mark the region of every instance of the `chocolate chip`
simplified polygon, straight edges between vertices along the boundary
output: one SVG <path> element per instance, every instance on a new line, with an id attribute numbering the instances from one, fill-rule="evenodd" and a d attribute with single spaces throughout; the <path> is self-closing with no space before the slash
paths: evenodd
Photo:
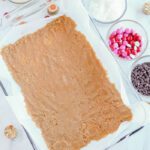
<path id="1" fill-rule="evenodd" d="M 132 71 L 131 76 L 131 80 L 134 87 L 137 91 L 143 95 L 148 96 L 150 96 L 150 62 L 147 62 L 136 66 Z"/>

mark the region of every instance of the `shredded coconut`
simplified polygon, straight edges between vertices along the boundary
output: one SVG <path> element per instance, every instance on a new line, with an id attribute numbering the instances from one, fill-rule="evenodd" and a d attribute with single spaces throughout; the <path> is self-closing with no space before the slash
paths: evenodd
<path id="1" fill-rule="evenodd" d="M 86 6 L 90 14 L 91 15 L 96 19 L 103 22 L 108 22 L 113 21 L 117 19 L 121 16 L 125 9 L 125 0 L 112 0 L 114 1 L 110 0 L 88 0 L 88 1 L 86 0 Z"/>

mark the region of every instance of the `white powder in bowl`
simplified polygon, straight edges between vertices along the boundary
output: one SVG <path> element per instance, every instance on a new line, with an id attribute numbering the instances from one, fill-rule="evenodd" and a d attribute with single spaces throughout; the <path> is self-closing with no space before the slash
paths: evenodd
<path id="1" fill-rule="evenodd" d="M 119 18 L 123 13 L 125 9 L 126 5 L 125 0 L 83 0 L 83 4 L 84 3 L 86 8 L 91 16 L 98 20 L 102 22 L 110 22 L 115 20 Z"/>

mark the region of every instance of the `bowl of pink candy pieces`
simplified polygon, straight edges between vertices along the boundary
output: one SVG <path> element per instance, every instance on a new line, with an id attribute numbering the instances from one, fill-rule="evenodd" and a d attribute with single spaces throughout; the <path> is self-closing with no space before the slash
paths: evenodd
<path id="1" fill-rule="evenodd" d="M 146 49 L 148 44 L 148 39 L 147 34 L 143 26 L 139 23 L 135 21 L 129 20 L 123 20 L 116 23 L 111 26 L 108 32 L 107 38 L 108 42 L 108 46 L 113 55 L 117 56 L 119 58 L 126 60 L 132 60 L 142 55 Z"/>

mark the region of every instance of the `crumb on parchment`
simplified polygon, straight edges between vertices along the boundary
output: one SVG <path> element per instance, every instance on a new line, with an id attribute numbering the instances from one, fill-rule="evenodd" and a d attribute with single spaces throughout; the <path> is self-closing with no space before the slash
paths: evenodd
<path id="1" fill-rule="evenodd" d="M 7 138 L 12 139 L 16 138 L 17 134 L 17 132 L 16 128 L 12 125 L 8 125 L 4 130 L 4 134 Z"/>

